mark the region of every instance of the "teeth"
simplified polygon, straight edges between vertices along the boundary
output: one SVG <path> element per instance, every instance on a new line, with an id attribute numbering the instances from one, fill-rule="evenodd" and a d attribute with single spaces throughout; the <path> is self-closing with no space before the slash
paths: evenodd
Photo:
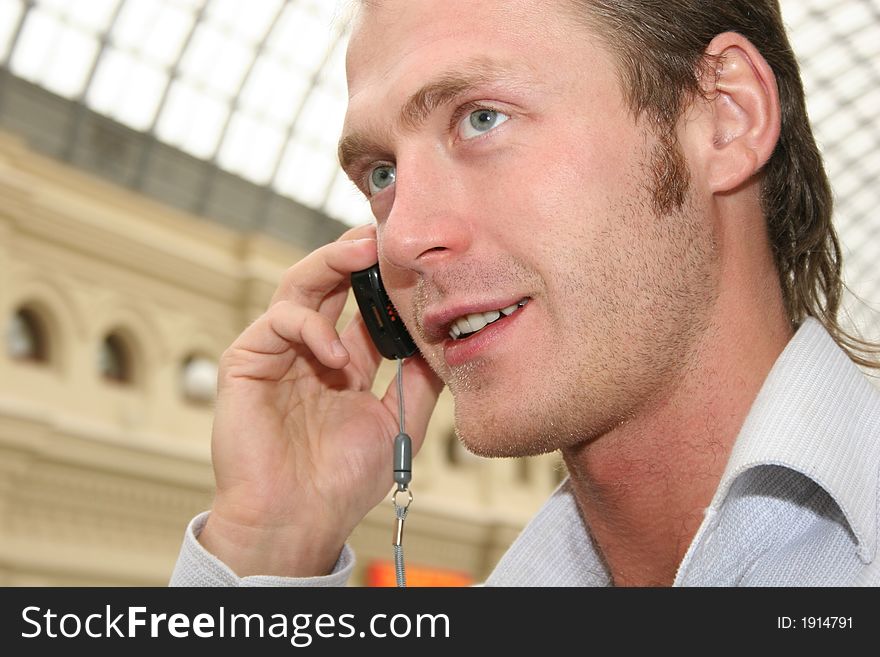
<path id="1" fill-rule="evenodd" d="M 499 310 L 494 310 L 482 313 L 474 313 L 460 318 L 453 323 L 450 328 L 449 334 L 452 339 L 456 339 L 476 332 L 499 319 L 502 315 L 508 316 L 518 309 L 526 304 L 529 300 L 525 299 L 517 303 Z"/>

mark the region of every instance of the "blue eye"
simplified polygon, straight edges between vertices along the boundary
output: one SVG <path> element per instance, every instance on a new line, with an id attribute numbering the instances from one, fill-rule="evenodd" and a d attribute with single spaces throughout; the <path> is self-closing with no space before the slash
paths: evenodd
<path id="1" fill-rule="evenodd" d="M 379 165 L 371 170 L 368 184 L 369 192 L 371 196 L 376 194 L 386 188 L 390 186 L 395 182 L 396 174 L 396 168 L 392 165 Z"/>
<path id="2" fill-rule="evenodd" d="M 460 123 L 460 130 L 461 136 L 465 139 L 471 139 L 487 132 L 507 121 L 510 117 L 503 113 L 489 109 L 479 109 L 469 113 Z"/>

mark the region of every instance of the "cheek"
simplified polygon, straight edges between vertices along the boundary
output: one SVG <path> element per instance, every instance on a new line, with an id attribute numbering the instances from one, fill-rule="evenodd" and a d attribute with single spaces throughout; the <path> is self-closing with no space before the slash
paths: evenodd
<path id="1" fill-rule="evenodd" d="M 506 228 L 526 235 L 530 243 L 537 247 L 542 244 L 558 253 L 562 245 L 587 244 L 615 230 L 617 220 L 615 208 L 633 196 L 632 179 L 634 153 L 627 143 L 615 144 L 613 139 L 594 130 L 582 130 L 552 140 L 543 147 L 532 151 L 529 157 L 515 167 L 516 173 L 503 200 L 517 219 L 516 223 Z"/>

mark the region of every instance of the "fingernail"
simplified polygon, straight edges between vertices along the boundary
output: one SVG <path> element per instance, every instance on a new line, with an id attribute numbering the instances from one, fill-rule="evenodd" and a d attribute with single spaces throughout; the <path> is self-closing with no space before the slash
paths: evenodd
<path id="1" fill-rule="evenodd" d="M 331 351 L 334 356 L 340 358 L 345 357 L 349 354 L 346 349 L 340 340 L 335 340 L 331 345 Z"/>

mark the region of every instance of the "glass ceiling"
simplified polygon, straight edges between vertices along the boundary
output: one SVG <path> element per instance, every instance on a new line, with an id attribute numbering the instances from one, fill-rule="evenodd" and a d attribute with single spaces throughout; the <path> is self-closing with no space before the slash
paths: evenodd
<path id="1" fill-rule="evenodd" d="M 37 0 L 0 0 L 0 61 L 16 75 L 122 123 L 203 160 L 348 223 L 360 223 L 370 218 L 369 208 L 338 168 L 335 153 L 346 105 L 344 58 L 346 43 L 343 21 L 336 20 L 340 3 L 324 0 Z"/>
<path id="2" fill-rule="evenodd" d="M 0 0 L 0 63 L 16 75 L 232 173 L 352 225 L 370 219 L 368 206 L 337 166 L 336 147 L 345 109 L 344 55 L 346 44 L 343 21 L 335 20 L 344 2 L 317 0 Z M 848 280 L 856 292 L 880 307 L 880 213 L 880 119 L 880 0 L 782 0 L 783 10 L 802 65 L 810 111 L 836 193 L 837 219 L 846 253 Z"/>

